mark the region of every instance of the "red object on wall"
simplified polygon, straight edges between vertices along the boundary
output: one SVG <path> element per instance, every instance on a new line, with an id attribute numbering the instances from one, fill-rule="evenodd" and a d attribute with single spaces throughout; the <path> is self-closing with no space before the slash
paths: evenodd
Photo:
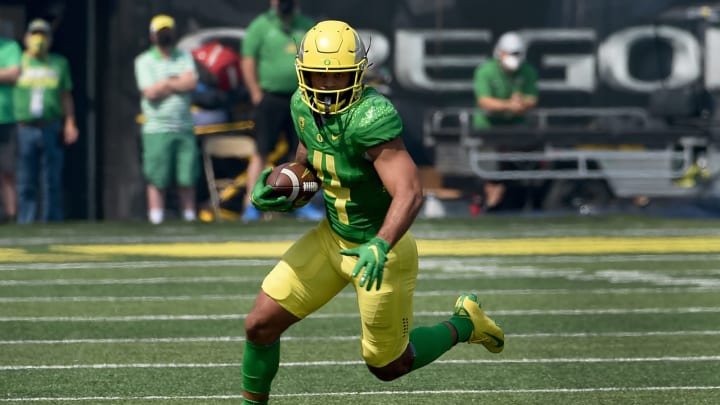
<path id="1" fill-rule="evenodd" d="M 193 57 L 205 67 L 211 74 L 215 76 L 217 85 L 221 90 L 232 90 L 242 86 L 242 79 L 239 54 L 231 48 L 216 41 L 212 41 L 192 50 Z"/>

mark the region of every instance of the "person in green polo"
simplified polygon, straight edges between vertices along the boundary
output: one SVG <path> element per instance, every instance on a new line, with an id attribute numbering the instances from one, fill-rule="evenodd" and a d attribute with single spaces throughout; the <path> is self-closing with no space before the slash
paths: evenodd
<path id="1" fill-rule="evenodd" d="M 537 72 L 534 67 L 525 60 L 526 45 L 516 32 L 507 32 L 500 37 L 496 44 L 493 58 L 479 65 L 474 71 L 474 91 L 477 108 L 473 116 L 473 128 L 478 129 L 488 129 L 500 126 L 504 127 L 525 125 L 527 113 L 538 104 Z M 509 188 L 522 191 L 523 186 L 515 182 L 499 181 L 491 179 L 483 179 L 484 203 L 486 210 L 519 208 L 518 204 L 524 205 L 525 201 L 521 198 L 504 199 Z M 500 162 L 500 169 L 515 169 L 513 162 Z"/>
<path id="2" fill-rule="evenodd" d="M 195 185 L 200 173 L 199 151 L 194 131 L 194 124 L 191 112 L 191 93 L 196 88 L 198 74 L 191 53 L 176 48 L 175 22 L 172 17 L 165 15 L 156 15 L 150 22 L 150 36 L 153 46 L 136 57 L 135 62 L 135 74 L 138 88 L 142 94 L 141 107 L 145 119 L 141 132 L 143 152 L 143 173 L 147 182 L 147 195 L 148 219 L 153 224 L 160 224 L 164 221 L 165 191 L 171 185 L 177 186 L 179 200 L 182 211 L 182 218 L 186 221 L 194 221 L 196 217 Z"/>
<path id="3" fill-rule="evenodd" d="M 254 109 L 256 151 L 250 159 L 247 171 L 247 184 L 253 186 L 267 162 L 268 157 L 275 148 L 280 138 L 280 134 L 284 132 L 290 150 L 289 157 L 294 155 L 293 150 L 297 144 L 297 138 L 290 114 L 290 98 L 299 85 L 295 68 L 295 60 L 298 45 L 307 31 L 314 26 L 314 21 L 298 12 L 298 0 L 270 0 L 270 9 L 253 19 L 247 28 L 241 47 L 243 78 L 249 92 Z M 297 217 L 313 220 L 318 220 L 324 217 L 323 213 L 309 204 L 295 211 Z M 260 219 L 260 213 L 250 202 L 250 192 L 245 195 L 243 221 L 254 221 Z"/>
<path id="4" fill-rule="evenodd" d="M 64 220 L 62 176 L 64 161 L 64 145 L 74 144 L 78 138 L 78 131 L 75 120 L 70 69 L 67 59 L 61 55 L 49 52 L 52 39 L 52 31 L 49 23 L 41 19 L 36 19 L 30 22 L 24 40 L 26 47 L 21 60 L 21 73 L 13 90 L 14 117 L 18 124 L 17 139 L 18 149 L 17 176 L 18 208 L 17 223 L 26 224 L 35 222 L 39 204 L 38 176 L 41 180 L 43 201 L 40 219 L 44 222 Z"/>
<path id="5" fill-rule="evenodd" d="M 20 74 L 20 70 L 22 50 L 17 42 L 8 38 L 0 37 L 0 196 L 5 215 L 5 221 L 14 222 L 17 212 L 15 184 L 16 140 L 16 128 L 12 102 L 13 94 L 13 87 Z"/>

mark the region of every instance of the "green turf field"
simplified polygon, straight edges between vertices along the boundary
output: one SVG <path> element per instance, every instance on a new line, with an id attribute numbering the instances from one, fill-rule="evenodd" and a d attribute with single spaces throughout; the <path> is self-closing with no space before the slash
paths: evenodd
<path id="1" fill-rule="evenodd" d="M 359 323 L 353 291 L 347 290 L 316 314 L 291 328 L 282 342 L 281 368 L 273 385 L 273 404 L 720 404 L 720 220 L 666 220 L 635 217 L 495 218 L 419 221 L 412 229 L 419 241 L 421 273 L 417 284 L 415 325 L 429 325 L 447 318 L 460 291 L 477 292 L 489 313 L 504 326 L 507 340 L 505 352 L 493 356 L 480 346 L 461 344 L 429 366 L 386 384 L 375 379 L 360 360 Z M 283 219 L 261 224 L 168 224 L 158 227 L 142 224 L 67 224 L 51 226 L 0 226 L 0 403 L 69 404 L 235 404 L 240 403 L 244 316 L 250 309 L 261 280 L 285 247 L 312 224 Z"/>

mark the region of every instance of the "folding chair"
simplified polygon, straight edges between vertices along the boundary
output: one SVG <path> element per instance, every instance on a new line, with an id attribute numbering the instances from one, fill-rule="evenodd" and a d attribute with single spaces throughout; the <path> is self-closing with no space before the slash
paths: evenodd
<path id="1" fill-rule="evenodd" d="M 254 152 L 256 147 L 254 139 L 250 136 L 246 135 L 217 135 L 204 137 L 202 141 L 202 155 L 203 163 L 211 204 L 215 219 L 221 221 L 220 204 L 220 191 L 236 182 L 236 177 L 220 178 L 216 178 L 212 160 L 214 158 L 223 159 L 221 158 L 249 159 Z"/>

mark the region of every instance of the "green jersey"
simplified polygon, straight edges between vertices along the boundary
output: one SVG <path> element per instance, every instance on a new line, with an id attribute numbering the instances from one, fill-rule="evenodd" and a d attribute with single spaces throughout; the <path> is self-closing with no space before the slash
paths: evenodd
<path id="1" fill-rule="evenodd" d="M 20 67 L 22 51 L 19 45 L 16 41 L 4 38 L 0 38 L 0 68 Z M 0 124 L 15 122 L 12 100 L 13 85 L 8 83 L 0 83 Z"/>
<path id="2" fill-rule="evenodd" d="M 21 75 L 17 82 L 13 92 L 13 99 L 15 118 L 18 122 L 49 121 L 61 119 L 64 114 L 62 103 L 62 94 L 67 91 L 71 91 L 73 87 L 68 63 L 65 57 L 50 53 L 43 59 L 37 58 L 25 52 L 22 57 Z"/>
<path id="3" fill-rule="evenodd" d="M 297 48 L 306 32 L 313 26 L 313 21 L 305 16 L 297 14 L 293 15 L 290 25 L 285 28 L 284 23 L 275 10 L 270 10 L 255 18 L 248 27 L 242 43 L 241 53 L 243 57 L 255 58 L 259 85 L 264 91 L 285 94 L 291 94 L 297 87 L 297 76 L 295 70 L 295 59 L 297 52 Z"/>
<path id="4" fill-rule="evenodd" d="M 516 72 L 512 73 L 505 72 L 496 58 L 477 66 L 474 75 L 474 82 L 475 100 L 484 96 L 501 99 L 510 99 L 514 93 L 519 93 L 525 96 L 538 96 L 537 83 L 537 72 L 529 63 L 522 63 Z M 490 115 L 478 110 L 473 117 L 473 124 L 475 128 L 483 129 L 499 125 L 508 125 L 522 123 L 526 120 L 524 115 L 498 114 Z"/>
<path id="5" fill-rule="evenodd" d="M 152 101 L 142 96 L 141 107 L 145 120 L 142 129 L 142 133 L 185 132 L 193 132 L 194 123 L 191 111 L 192 95 L 190 91 L 181 93 L 173 93 L 162 99 Z M 194 60 L 191 53 L 175 48 L 168 57 L 163 56 L 157 47 L 154 46 L 135 57 L 135 73 L 137 86 L 140 92 L 161 80 L 164 80 L 172 76 L 179 76 L 190 71 L 197 78 L 197 72 Z"/>
<path id="6" fill-rule="evenodd" d="M 291 113 L 298 137 L 308 150 L 308 160 L 323 182 L 324 198 L 330 227 L 343 238 L 356 243 L 363 243 L 375 236 L 382 225 L 391 201 L 391 197 L 385 188 L 366 152 L 368 148 L 391 140 L 401 135 L 402 121 L 397 111 L 391 102 L 369 86 L 364 91 L 360 99 L 343 113 L 322 117 L 315 115 L 301 99 L 300 92 L 296 91 L 291 100 Z"/>

